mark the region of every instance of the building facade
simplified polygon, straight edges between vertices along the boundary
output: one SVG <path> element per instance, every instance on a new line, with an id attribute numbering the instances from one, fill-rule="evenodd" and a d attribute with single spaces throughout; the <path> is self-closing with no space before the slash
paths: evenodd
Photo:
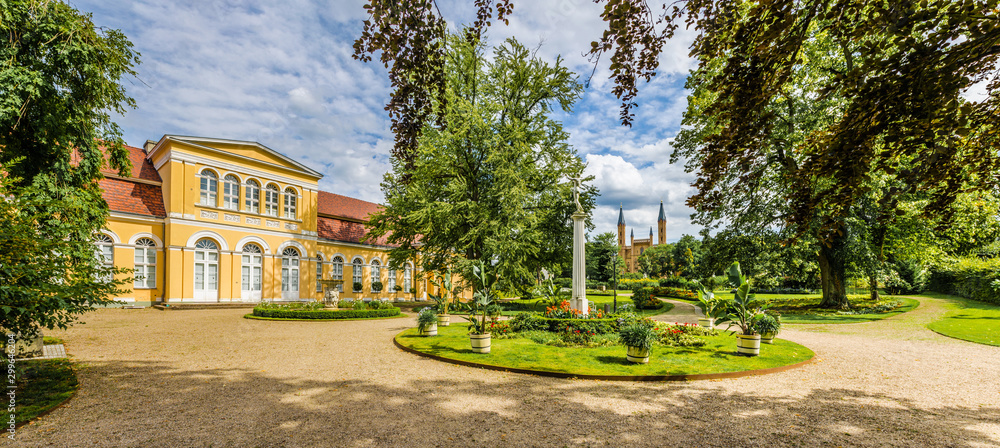
<path id="1" fill-rule="evenodd" d="M 626 229 L 626 224 L 622 208 L 620 207 L 619 218 L 617 228 L 619 254 L 625 262 L 625 271 L 631 273 L 638 272 L 638 258 L 644 251 L 652 246 L 665 243 L 666 235 L 666 218 L 662 201 L 660 202 L 659 215 L 657 223 L 658 236 L 656 244 L 653 241 L 653 230 L 651 226 L 648 239 L 635 239 L 634 233 L 634 229 L 630 230 L 629 244 L 626 245 L 625 233 Z"/>
<path id="2" fill-rule="evenodd" d="M 428 283 L 413 260 L 394 270 L 387 265 L 389 245 L 383 241 L 365 242 L 367 216 L 380 208 L 377 204 L 318 190 L 321 174 L 259 143 L 211 138 L 165 135 L 158 141 L 148 141 L 143 148 L 128 147 L 133 167 L 130 178 L 108 172 L 100 183 L 110 210 L 109 222 L 96 243 L 107 264 L 134 270 L 130 291 L 116 299 L 132 306 L 162 303 L 222 303 L 271 301 L 320 300 L 324 294 L 320 279 L 344 280 L 338 288 L 343 299 L 372 300 L 410 300 L 426 298 Z"/>

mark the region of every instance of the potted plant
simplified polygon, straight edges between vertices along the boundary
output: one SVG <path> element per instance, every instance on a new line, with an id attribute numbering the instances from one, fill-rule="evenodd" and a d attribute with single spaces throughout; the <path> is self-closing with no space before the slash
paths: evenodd
<path id="1" fill-rule="evenodd" d="M 384 286 L 382 282 L 380 281 L 376 281 L 372 283 L 372 292 L 377 294 L 381 292 Z"/>
<path id="2" fill-rule="evenodd" d="M 425 307 L 419 311 L 417 316 L 418 332 L 425 336 L 436 336 L 437 334 L 438 317 L 433 307 Z"/>
<path id="3" fill-rule="evenodd" d="M 698 295 L 699 306 L 705 316 L 698 318 L 698 324 L 703 327 L 710 329 L 715 329 L 715 321 L 725 312 L 725 302 L 716 297 L 712 291 L 696 280 L 691 284 Z"/>
<path id="4" fill-rule="evenodd" d="M 757 333 L 761 335 L 761 343 L 773 344 L 773 339 L 779 332 L 781 327 L 780 314 L 769 311 L 759 315 L 755 322 L 755 329 Z"/>
<path id="5" fill-rule="evenodd" d="M 488 274 L 484 262 L 480 261 L 471 268 L 476 286 L 472 302 L 469 304 L 470 308 L 469 316 L 462 316 L 470 322 L 469 329 L 470 343 L 474 353 L 490 353 L 491 343 L 491 336 L 488 330 L 488 308 L 493 302 L 495 293 L 494 288 L 497 280 L 495 274 Z"/>
<path id="6" fill-rule="evenodd" d="M 393 288 L 396 302 L 397 301 L 405 301 L 405 299 L 400 299 L 399 296 L 400 291 L 402 291 L 403 287 L 399 285 L 395 285 Z"/>
<path id="7" fill-rule="evenodd" d="M 440 275 L 430 280 L 434 285 L 438 287 L 440 295 L 428 294 L 429 297 L 436 302 L 437 311 L 439 314 L 439 324 L 442 326 L 450 326 L 449 303 L 449 295 L 453 288 L 451 267 L 449 267 L 445 275 Z"/>
<path id="8" fill-rule="evenodd" d="M 735 292 L 735 297 L 728 307 L 726 315 L 718 320 L 717 324 L 727 322 L 738 327 L 741 332 L 738 336 L 737 354 L 748 356 L 759 356 L 761 335 L 756 331 L 755 325 L 762 312 L 757 302 L 749 292 L 750 285 L 748 280 L 742 273 L 738 262 L 734 262 L 729 269 L 729 274 L 731 281 L 740 283 Z"/>
<path id="9" fill-rule="evenodd" d="M 644 364 L 649 362 L 649 353 L 651 347 L 658 337 L 652 328 L 641 323 L 635 323 L 626 326 L 621 329 L 619 333 L 619 339 L 621 343 L 627 346 L 627 350 L 626 359 L 631 362 Z"/>
<path id="10" fill-rule="evenodd" d="M 354 282 L 353 285 L 353 292 L 358 293 L 358 292 L 362 292 L 363 286 L 364 285 L 360 282 Z"/>

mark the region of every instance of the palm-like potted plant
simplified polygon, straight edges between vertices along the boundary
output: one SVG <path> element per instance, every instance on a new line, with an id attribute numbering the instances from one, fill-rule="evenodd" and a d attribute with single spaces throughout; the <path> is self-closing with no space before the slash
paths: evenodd
<path id="1" fill-rule="evenodd" d="M 433 307 L 425 307 L 419 311 L 417 316 L 418 332 L 423 335 L 428 336 L 436 336 L 437 334 L 438 317 L 436 311 Z"/>
<path id="2" fill-rule="evenodd" d="M 475 290 L 472 301 L 469 305 L 470 309 L 469 316 L 462 316 L 470 323 L 469 328 L 470 344 L 474 353 L 490 353 L 491 343 L 491 336 L 488 330 L 488 323 L 489 319 L 488 308 L 493 302 L 495 293 L 494 289 L 497 279 L 495 274 L 488 274 L 484 262 L 480 261 L 472 266 L 472 272 L 475 283 Z"/>
<path id="3" fill-rule="evenodd" d="M 451 267 L 449 267 L 445 275 L 438 275 L 437 278 L 432 278 L 431 281 L 438 288 L 441 295 L 429 294 L 427 295 L 436 302 L 437 312 L 440 326 L 450 326 L 449 304 L 450 296 L 453 288 Z"/>
<path id="4" fill-rule="evenodd" d="M 759 356 L 761 338 L 755 327 L 756 322 L 762 313 L 759 304 L 749 292 L 750 288 L 749 281 L 742 273 L 738 262 L 734 262 L 729 269 L 729 277 L 734 283 L 738 282 L 739 286 L 736 290 L 734 300 L 729 304 L 726 315 L 720 318 L 716 323 L 719 324 L 727 322 L 738 327 L 741 332 L 738 336 L 737 354 L 749 356 Z"/>
<path id="5" fill-rule="evenodd" d="M 725 313 L 725 302 L 716 297 L 712 291 L 697 281 L 693 281 L 692 285 L 698 296 L 699 305 L 705 317 L 699 317 L 698 324 L 703 327 L 710 329 L 714 329 L 715 321 Z"/>
<path id="6" fill-rule="evenodd" d="M 647 325 L 640 323 L 635 323 L 626 326 L 621 329 L 619 333 L 619 339 L 622 344 L 627 346 L 627 350 L 626 359 L 631 362 L 644 364 L 649 362 L 649 358 L 650 348 L 657 338 L 655 331 Z"/>
<path id="7" fill-rule="evenodd" d="M 781 327 L 780 314 L 772 311 L 767 311 L 758 316 L 754 324 L 756 332 L 760 334 L 762 343 L 773 344 L 773 340 L 780 331 Z"/>

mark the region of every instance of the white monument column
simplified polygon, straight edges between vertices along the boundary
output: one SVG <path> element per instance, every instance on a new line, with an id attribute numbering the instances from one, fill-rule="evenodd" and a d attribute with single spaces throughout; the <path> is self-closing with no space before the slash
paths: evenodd
<path id="1" fill-rule="evenodd" d="M 589 314 L 588 300 L 586 298 L 585 279 L 586 275 L 585 266 L 585 247 L 584 222 L 587 215 L 579 211 L 572 215 L 573 225 L 573 244 L 572 299 L 570 304 L 573 309 L 582 311 L 585 314 Z"/>

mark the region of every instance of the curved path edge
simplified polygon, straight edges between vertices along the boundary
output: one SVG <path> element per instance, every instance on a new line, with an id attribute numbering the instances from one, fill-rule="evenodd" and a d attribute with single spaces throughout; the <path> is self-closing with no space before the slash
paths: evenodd
<path id="1" fill-rule="evenodd" d="M 735 378 L 768 374 L 781 372 L 807 365 L 815 359 L 815 351 L 810 359 L 793 364 L 765 369 L 707 374 L 673 375 L 649 375 L 627 376 L 577 374 L 505 367 L 454 359 L 427 353 L 402 345 L 394 336 L 393 341 L 397 348 L 410 353 L 448 363 L 469 367 L 475 367 L 498 371 L 528 374 L 547 377 L 584 379 L 610 381 L 657 381 L 661 382 L 674 381 L 688 381 Z"/>

